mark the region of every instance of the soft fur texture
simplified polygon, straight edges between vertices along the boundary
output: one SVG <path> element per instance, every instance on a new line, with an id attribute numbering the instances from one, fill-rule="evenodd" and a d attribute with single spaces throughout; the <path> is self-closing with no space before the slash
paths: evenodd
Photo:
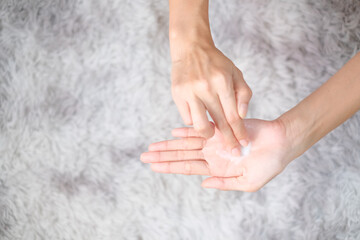
<path id="1" fill-rule="evenodd" d="M 302 156 L 290 164 L 285 171 L 256 193 L 204 189 L 200 186 L 203 176 L 170 175 L 155 173 L 139 160 L 139 156 L 151 142 L 168 139 L 172 128 L 182 126 L 182 121 L 172 100 L 170 76 L 171 65 L 168 38 L 168 2 L 164 0 L 88 0 L 0 0 L 0 11 L 0 238 L 5 240 L 22 239 L 155 239 L 360 239 L 360 112 L 324 138 Z M 317 88 L 346 63 L 360 48 L 360 2 L 356 0 L 333 1 L 319 0 L 236 0 L 216 1 L 210 0 L 210 21 L 215 44 L 243 71 L 244 76 L 254 93 L 248 117 L 273 119 L 297 104 L 302 99 Z"/>

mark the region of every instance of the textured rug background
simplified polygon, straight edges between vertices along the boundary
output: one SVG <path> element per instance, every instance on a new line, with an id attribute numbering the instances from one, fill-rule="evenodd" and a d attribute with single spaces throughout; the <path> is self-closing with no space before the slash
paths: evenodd
<path id="1" fill-rule="evenodd" d="M 171 129 L 183 125 L 171 97 L 170 88 L 170 61 L 168 39 L 168 2 L 164 0 L 100 0 L 85 1 L 77 0 L 0 0 L 0 239 L 215 239 L 360 239 L 360 112 L 323 139 L 304 155 L 290 164 L 286 170 L 257 193 L 229 192 L 200 188 L 202 176 L 165 175 L 151 172 L 149 165 L 141 164 L 139 157 L 149 143 L 169 138 Z M 245 79 L 253 90 L 254 95 L 251 103 L 249 117 L 273 119 L 293 106 L 323 83 L 360 49 L 360 2 L 356 0 L 334 1 L 287 0 L 239 0 L 216 1 L 210 0 L 211 25 L 215 44 L 243 71 Z"/>

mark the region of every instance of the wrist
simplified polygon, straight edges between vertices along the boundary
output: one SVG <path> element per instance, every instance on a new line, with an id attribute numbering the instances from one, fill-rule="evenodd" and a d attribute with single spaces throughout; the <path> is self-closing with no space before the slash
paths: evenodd
<path id="1" fill-rule="evenodd" d="M 170 44 L 179 42 L 200 41 L 208 41 L 212 42 L 209 18 L 208 13 L 208 0 L 173 0 L 169 2 L 169 36 Z"/>
<path id="2" fill-rule="evenodd" d="M 170 41 L 170 49 L 171 59 L 173 63 L 179 61 L 180 61 L 185 58 L 188 54 L 200 49 L 202 49 L 207 52 L 208 51 L 212 49 L 217 48 L 216 47 L 211 37 L 189 37 L 189 38 L 182 36 L 184 37 L 180 37 L 174 38 Z"/>
<path id="3" fill-rule="evenodd" d="M 169 27 L 169 38 L 170 44 L 176 44 L 186 42 L 204 42 L 213 43 L 212 35 L 211 34 L 210 27 L 205 25 L 206 26 L 197 26 L 187 25 L 183 26 Z"/>
<path id="4" fill-rule="evenodd" d="M 208 10 L 209 0 L 171 0 L 169 3 L 169 36 L 171 56 L 173 62 L 178 60 L 183 57 L 184 53 L 190 48 L 195 45 L 203 45 L 214 46 L 214 43 L 211 34 Z"/>
<path id="5" fill-rule="evenodd" d="M 289 152 L 288 155 L 288 163 L 295 159 L 301 155 L 312 146 L 315 142 L 313 141 L 315 132 L 314 130 L 314 126 L 312 117 L 305 114 L 304 112 L 299 105 L 294 108 L 280 116 L 277 120 L 281 122 L 284 126 L 285 132 L 285 138 L 287 139 Z"/>

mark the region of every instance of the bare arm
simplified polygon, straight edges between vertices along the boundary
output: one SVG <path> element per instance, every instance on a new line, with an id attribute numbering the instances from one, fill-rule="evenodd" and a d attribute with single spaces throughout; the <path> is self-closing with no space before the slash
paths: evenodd
<path id="1" fill-rule="evenodd" d="M 203 181 L 202 186 L 208 188 L 215 188 L 223 190 L 256 191 L 284 170 L 289 163 L 302 154 L 328 133 L 349 118 L 360 109 L 360 52 L 347 63 L 347 64 L 325 83 L 296 106 L 273 121 L 267 121 L 256 119 L 246 119 L 245 124 L 248 130 L 251 143 L 251 148 L 248 154 L 237 157 L 226 155 L 216 155 L 223 150 L 223 140 L 221 135 L 218 131 L 211 139 L 204 141 L 193 128 L 180 128 L 173 131 L 174 137 L 182 137 L 178 140 L 170 140 L 151 144 L 149 148 L 150 152 L 142 154 L 141 158 L 143 162 L 152 163 L 151 167 L 153 171 L 164 173 L 195 174 L 212 176 Z"/>
<path id="2" fill-rule="evenodd" d="M 181 56 L 183 55 L 185 50 L 183 48 L 187 47 L 187 45 L 196 44 L 208 45 L 210 48 L 215 46 L 211 35 L 208 12 L 209 3 L 208 0 L 169 0 L 169 32 L 170 48 L 172 60 L 174 62 L 181 60 Z"/>
<path id="3" fill-rule="evenodd" d="M 169 0 L 169 35 L 172 64 L 171 78 L 172 80 L 172 96 L 185 123 L 193 126 L 204 138 L 209 138 L 214 135 L 214 131 L 206 115 L 207 110 L 218 128 L 223 134 L 229 150 L 240 151 L 240 147 L 239 143 L 245 147 L 248 143 L 248 136 L 242 119 L 246 116 L 248 106 L 252 93 L 250 89 L 244 80 L 241 71 L 220 51 L 216 48 L 211 35 L 208 12 L 209 3 L 208 0 Z"/>
<path id="4" fill-rule="evenodd" d="M 286 127 L 288 137 L 292 143 L 294 150 L 292 159 L 299 156 L 328 133 L 348 119 L 360 109 L 360 53 L 358 53 L 348 62 L 333 76 L 319 88 L 301 102 L 295 107 L 282 115 L 279 119 L 283 121 Z"/>

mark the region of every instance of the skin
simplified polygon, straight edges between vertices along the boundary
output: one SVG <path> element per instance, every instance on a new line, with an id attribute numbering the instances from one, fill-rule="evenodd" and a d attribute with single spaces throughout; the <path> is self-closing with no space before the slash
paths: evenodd
<path id="1" fill-rule="evenodd" d="M 207 140 L 201 137 L 199 133 L 193 128 L 184 128 L 174 129 L 172 133 L 174 137 L 180 137 L 183 139 L 165 141 L 151 144 L 149 147 L 150 152 L 145 153 L 141 156 L 141 160 L 146 163 L 151 163 L 151 169 L 156 172 L 165 173 L 171 173 L 193 175 L 203 175 L 216 176 L 221 181 L 226 180 L 226 188 L 230 187 L 235 190 L 250 191 L 254 191 L 260 188 L 266 183 L 283 170 L 286 164 L 286 151 L 288 144 L 286 141 L 285 129 L 281 122 L 275 121 L 267 121 L 256 119 L 250 119 L 245 121 L 251 143 L 251 150 L 249 155 L 241 157 L 233 161 L 227 158 L 223 158 L 215 153 L 224 150 L 225 141 L 220 131 L 217 128 L 213 137 Z M 225 186 L 219 189 L 225 190 Z M 211 182 L 211 179 L 204 184 Z"/>
<path id="2" fill-rule="evenodd" d="M 209 139 L 202 138 L 200 133 L 193 128 L 182 128 L 173 130 L 173 136 L 182 138 L 177 140 L 169 140 L 151 144 L 148 152 L 141 154 L 141 160 L 146 163 L 151 163 L 151 169 L 156 172 L 212 176 L 202 181 L 202 187 L 209 188 L 216 188 L 222 190 L 235 190 L 251 192 L 258 190 L 273 178 L 284 170 L 288 164 L 302 154 L 324 136 L 360 110 L 360 53 L 358 53 L 341 69 L 325 83 L 296 106 L 273 121 L 267 121 L 256 119 L 248 119 L 244 121 L 249 134 L 251 145 L 250 155 L 244 156 L 241 161 L 235 163 L 226 158 L 216 157 L 216 151 L 224 150 L 224 136 L 215 127 L 215 135 Z"/>
<path id="3" fill-rule="evenodd" d="M 209 24 L 208 9 L 208 0 L 169 0 L 169 34 L 170 48 L 172 63 L 171 75 L 172 85 L 172 95 L 185 124 L 192 125 L 203 137 L 208 139 L 214 135 L 214 129 L 207 117 L 206 112 L 207 110 L 214 121 L 216 126 L 222 132 L 226 144 L 226 148 L 230 151 L 239 152 L 240 148 L 240 144 L 246 146 L 249 140 L 243 120 L 245 118 L 252 92 L 244 80 L 242 73 L 220 50 L 216 48 L 212 38 Z"/>

